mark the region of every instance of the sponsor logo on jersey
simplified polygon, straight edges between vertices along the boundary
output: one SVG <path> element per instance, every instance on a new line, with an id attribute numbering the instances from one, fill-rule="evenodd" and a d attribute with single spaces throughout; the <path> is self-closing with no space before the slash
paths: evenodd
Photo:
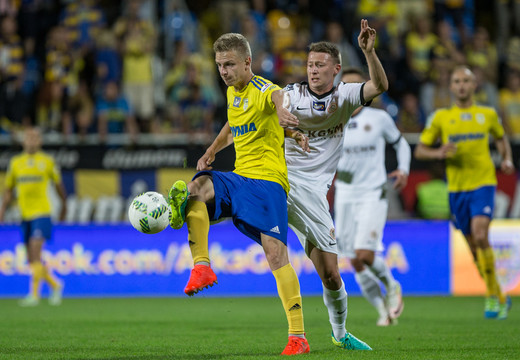
<path id="1" fill-rule="evenodd" d="M 254 122 L 251 123 L 239 126 L 232 126 L 230 127 L 232 132 L 233 137 L 236 137 L 247 134 L 248 132 L 257 131 L 257 130 L 256 126 Z"/>
<path id="2" fill-rule="evenodd" d="M 240 105 L 241 98 L 237 96 L 235 96 L 233 103 L 233 107 L 237 107 L 237 109 Z"/>
<path id="3" fill-rule="evenodd" d="M 273 84 L 267 83 L 263 85 L 260 90 L 261 90 L 262 94 L 263 93 L 268 90 L 271 86 Z"/>
<path id="4" fill-rule="evenodd" d="M 469 121 L 472 120 L 472 117 L 471 113 L 461 113 L 460 118 L 461 116 L 461 120 L 465 121 Z"/>
<path id="5" fill-rule="evenodd" d="M 357 154 L 368 153 L 372 153 L 376 151 L 376 147 L 374 145 L 370 145 L 368 146 L 353 146 L 344 148 L 344 151 L 348 154 Z"/>
<path id="6" fill-rule="evenodd" d="M 246 111 L 248 107 L 248 100 L 246 97 L 243 102 L 243 110 Z"/>
<path id="7" fill-rule="evenodd" d="M 458 134 L 450 135 L 449 137 L 449 141 L 455 143 L 465 141 L 480 140 L 485 138 L 485 134 L 483 133 L 467 133 L 465 134 Z"/>
<path id="8" fill-rule="evenodd" d="M 340 123 L 335 126 L 325 130 L 326 129 L 320 130 L 308 130 L 306 134 L 308 138 L 313 138 L 336 135 L 338 133 L 343 133 L 344 124 Z"/>
<path id="9" fill-rule="evenodd" d="M 325 102 L 321 102 L 315 101 L 314 100 L 312 108 L 315 110 L 320 111 L 325 111 Z"/>
<path id="10" fill-rule="evenodd" d="M 34 183 L 41 182 L 43 181 L 43 177 L 39 175 L 28 175 L 24 176 L 21 176 L 16 178 L 16 182 L 19 183 Z"/>

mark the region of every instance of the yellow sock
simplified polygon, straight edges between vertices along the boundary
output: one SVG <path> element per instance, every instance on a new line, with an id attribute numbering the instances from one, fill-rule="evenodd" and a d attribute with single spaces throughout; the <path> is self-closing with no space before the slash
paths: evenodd
<path id="1" fill-rule="evenodd" d="M 480 268 L 487 288 L 486 293 L 487 296 L 498 296 L 500 303 L 505 303 L 505 297 L 502 293 L 498 282 L 496 277 L 494 257 L 493 249 L 490 247 L 484 249 L 480 248 L 477 249 L 477 257 Z"/>
<path id="2" fill-rule="evenodd" d="M 287 318 L 289 326 L 289 334 L 304 334 L 304 327 L 302 305 L 302 299 L 300 293 L 300 287 L 297 275 L 290 263 L 274 271 L 273 274 L 276 280 L 278 292 L 282 302 Z"/>
<path id="3" fill-rule="evenodd" d="M 34 262 L 29 264 L 31 271 L 32 275 L 31 280 L 31 294 L 36 298 L 40 298 L 40 283 L 43 276 L 43 266 L 41 262 Z"/>
<path id="4" fill-rule="evenodd" d="M 186 221 L 188 228 L 188 240 L 194 263 L 203 262 L 210 262 L 209 256 L 208 241 L 209 228 L 210 224 L 209 217 L 205 203 L 200 201 L 189 201 L 186 208 Z"/>
<path id="5" fill-rule="evenodd" d="M 482 278 L 484 277 L 483 274 L 482 270 L 478 261 L 479 260 L 474 260 L 475 265 L 479 273 L 479 274 L 481 277 Z"/>
<path id="6" fill-rule="evenodd" d="M 58 283 L 57 280 L 49 271 L 45 266 L 42 266 L 43 272 L 42 276 L 43 278 L 49 285 L 52 289 L 56 289 L 58 287 Z"/>

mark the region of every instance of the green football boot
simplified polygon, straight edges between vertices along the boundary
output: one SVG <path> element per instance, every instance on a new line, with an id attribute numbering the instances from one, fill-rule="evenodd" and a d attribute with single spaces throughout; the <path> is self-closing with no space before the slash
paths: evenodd
<path id="1" fill-rule="evenodd" d="M 169 219 L 170 225 L 173 229 L 180 229 L 183 225 L 185 221 L 185 210 L 187 203 L 189 194 L 188 190 L 187 185 L 184 181 L 178 179 L 173 185 L 169 191 L 168 198 L 171 210 Z"/>

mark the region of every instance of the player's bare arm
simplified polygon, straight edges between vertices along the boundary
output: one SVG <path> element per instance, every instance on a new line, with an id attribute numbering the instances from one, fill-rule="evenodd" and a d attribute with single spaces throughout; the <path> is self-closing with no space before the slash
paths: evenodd
<path id="1" fill-rule="evenodd" d="M 512 159 L 512 152 L 510 144 L 508 139 L 505 135 L 500 139 L 495 140 L 495 144 L 502 158 L 501 165 L 501 171 L 508 175 L 513 173 L 515 169 Z"/>
<path id="2" fill-rule="evenodd" d="M 215 159 L 216 153 L 233 143 L 233 138 L 229 122 L 226 123 L 221 130 L 218 135 L 213 142 L 208 148 L 203 156 L 198 160 L 197 165 L 197 171 L 208 170 L 212 169 L 211 165 Z"/>
<path id="3" fill-rule="evenodd" d="M 456 152 L 456 145 L 452 143 L 447 143 L 442 145 L 438 148 L 434 148 L 426 145 L 420 142 L 415 148 L 414 155 L 417 159 L 422 160 L 441 160 L 452 157 Z"/>
<path id="4" fill-rule="evenodd" d="M 293 126 L 297 126 L 299 123 L 298 118 L 294 115 L 288 110 L 289 104 L 289 95 L 285 91 L 281 90 L 277 90 L 271 93 L 271 97 L 274 104 L 275 104 L 280 126 L 284 127 Z"/>
<path id="5" fill-rule="evenodd" d="M 309 138 L 304 134 L 297 130 L 289 128 L 284 128 L 284 136 L 292 138 L 299 144 L 303 151 L 308 152 L 310 152 L 309 142 Z"/>
<path id="6" fill-rule="evenodd" d="M 374 47 L 376 36 L 376 30 L 368 26 L 368 21 L 365 19 L 361 19 L 361 30 L 358 39 L 358 44 L 365 56 L 367 63 L 369 72 L 370 80 L 367 81 L 363 89 L 363 96 L 365 101 L 369 101 L 388 90 L 388 86 L 389 86 L 387 77 L 383 67 L 375 51 Z"/>
<path id="7" fill-rule="evenodd" d="M 7 209 L 13 198 L 14 193 L 14 189 L 6 189 L 4 193 L 2 198 L 2 202 L 0 206 L 0 222 L 1 224 L 4 220 L 5 213 Z"/>

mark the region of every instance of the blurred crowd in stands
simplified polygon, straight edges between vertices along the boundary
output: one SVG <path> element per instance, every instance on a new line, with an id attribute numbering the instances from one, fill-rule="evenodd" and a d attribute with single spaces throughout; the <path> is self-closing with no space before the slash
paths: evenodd
<path id="1" fill-rule="evenodd" d="M 225 122 L 226 107 L 223 88 L 214 64 L 213 41 L 224 32 L 240 32 L 248 38 L 253 51 L 253 72 L 282 85 L 306 80 L 307 45 L 324 39 L 335 43 L 341 48 L 343 66 L 364 66 L 357 44 L 360 18 L 366 18 L 378 34 L 377 51 L 389 76 L 390 88 L 374 105 L 389 111 L 403 133 L 417 133 L 422 130 L 428 117 L 436 108 L 450 106 L 449 73 L 455 65 L 466 64 L 472 68 L 478 79 L 477 102 L 494 107 L 498 110 L 509 135 L 520 137 L 520 0 L 515 0 L 141 0 L 0 0 L 0 134 L 13 134 L 25 125 L 36 124 L 46 132 L 81 138 L 94 133 L 103 142 L 109 134 L 127 134 L 132 141 L 144 133 L 205 134 L 210 140 Z"/>

